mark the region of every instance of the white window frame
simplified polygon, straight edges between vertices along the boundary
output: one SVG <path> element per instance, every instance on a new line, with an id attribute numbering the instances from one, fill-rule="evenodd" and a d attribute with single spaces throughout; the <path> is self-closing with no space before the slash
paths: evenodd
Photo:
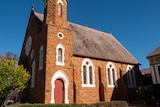
<path id="1" fill-rule="evenodd" d="M 43 68 L 43 61 L 44 51 L 43 46 L 42 44 L 39 50 L 39 70 L 42 70 Z"/>
<path id="2" fill-rule="evenodd" d="M 127 76 L 127 80 L 128 88 L 136 88 L 136 82 L 135 71 L 134 66 L 130 65 L 127 66 L 127 72 L 126 70 Z"/>
<path id="3" fill-rule="evenodd" d="M 82 87 L 95 87 L 95 77 L 94 66 L 91 60 L 87 58 L 85 58 L 82 62 L 81 68 L 82 82 Z M 87 67 L 86 68 L 86 77 L 85 77 L 86 79 L 86 83 L 84 83 L 84 76 L 83 72 L 84 74 L 83 70 L 83 66 Z M 90 66 L 92 69 L 92 77 L 90 77 L 90 73 L 89 75 L 90 71 L 89 68 L 90 70 Z M 93 81 L 92 82 L 92 83 L 89 82 Z M 91 81 L 89 80 L 92 79 Z"/>
<path id="4" fill-rule="evenodd" d="M 63 66 L 66 64 L 64 62 L 65 58 L 65 54 L 64 56 L 65 52 L 65 48 L 64 47 L 61 43 L 57 45 L 56 50 L 56 65 Z M 58 51 L 60 50 L 58 49 L 62 49 L 62 57 L 61 55 L 62 61 L 59 61 L 58 59 L 59 55 Z"/>
<path id="5" fill-rule="evenodd" d="M 59 39 L 63 39 L 64 38 L 64 34 L 62 32 L 59 32 L 57 35 Z M 60 36 L 60 35 L 62 35 Z M 61 36 L 62 36 L 62 37 Z"/>
<path id="6" fill-rule="evenodd" d="M 63 4 L 62 0 L 58 0 L 57 2 L 58 8 L 58 16 L 62 17 L 62 13 L 63 15 L 62 10 L 64 8 L 62 8 L 64 4 Z"/>
<path id="7" fill-rule="evenodd" d="M 159 65 L 160 67 L 160 64 L 156 64 L 155 67 L 155 73 L 154 71 L 156 82 L 155 80 L 155 84 L 160 84 L 160 76 L 158 68 Z"/>
<path id="8" fill-rule="evenodd" d="M 32 72 L 31 76 L 32 74 L 31 79 L 31 88 L 34 88 L 35 86 L 35 78 L 36 74 L 35 76 L 36 72 L 36 62 L 37 61 L 33 60 L 32 65 Z"/>
<path id="9" fill-rule="evenodd" d="M 152 66 L 150 67 L 151 71 L 152 79 L 153 84 L 156 84 L 157 83 L 156 80 L 157 82 L 156 78 L 157 78 L 155 74 L 154 66 Z"/>
<path id="10" fill-rule="evenodd" d="M 108 84 L 108 87 L 118 87 L 118 85 L 117 85 L 117 71 L 116 71 L 116 68 L 115 65 L 112 62 L 108 62 L 106 66 L 106 78 L 107 78 L 107 84 Z M 111 82 L 111 84 L 109 84 L 109 81 Z M 110 69 L 110 71 L 107 70 Z M 114 72 L 114 75 L 113 75 L 113 72 Z M 109 76 L 108 74 L 110 74 Z M 115 70 L 113 71 L 113 70 Z M 115 78 L 113 79 L 113 78 Z M 114 80 L 115 79 L 115 81 Z M 109 73 L 110 72 L 110 73 Z M 110 79 L 110 80 L 109 80 Z"/>

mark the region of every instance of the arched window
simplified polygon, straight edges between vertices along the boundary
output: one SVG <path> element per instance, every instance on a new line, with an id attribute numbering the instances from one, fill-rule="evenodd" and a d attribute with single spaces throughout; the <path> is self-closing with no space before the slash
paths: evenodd
<path id="1" fill-rule="evenodd" d="M 94 72 L 94 67 L 92 61 L 89 59 L 84 59 L 82 63 L 82 69 L 81 67 L 82 73 L 82 86 L 85 87 L 95 87 L 95 83 Z"/>
<path id="2" fill-rule="evenodd" d="M 31 88 L 34 88 L 35 86 L 35 77 L 36 71 L 35 73 L 36 69 L 36 61 L 34 60 L 32 64 L 32 70 L 31 83 Z"/>
<path id="3" fill-rule="evenodd" d="M 63 45 L 62 44 L 58 44 L 56 50 L 56 65 L 59 65 L 64 66 L 64 57 L 65 49 Z"/>
<path id="4" fill-rule="evenodd" d="M 127 68 L 127 79 L 128 87 L 131 88 L 135 88 L 136 86 L 135 73 L 134 67 L 130 65 L 128 65 Z"/>
<path id="5" fill-rule="evenodd" d="M 43 68 L 43 58 L 44 52 L 42 44 L 39 50 L 39 70 L 42 70 Z"/>
<path id="6" fill-rule="evenodd" d="M 62 52 L 63 54 L 62 48 L 58 48 L 58 62 L 62 63 Z"/>
<path id="7" fill-rule="evenodd" d="M 59 2 L 58 5 L 58 16 L 62 16 L 62 3 Z"/>
<path id="8" fill-rule="evenodd" d="M 109 62 L 108 63 L 106 67 L 106 75 L 107 79 L 108 87 L 115 87 L 116 86 L 117 88 L 117 80 L 116 69 L 113 63 Z"/>

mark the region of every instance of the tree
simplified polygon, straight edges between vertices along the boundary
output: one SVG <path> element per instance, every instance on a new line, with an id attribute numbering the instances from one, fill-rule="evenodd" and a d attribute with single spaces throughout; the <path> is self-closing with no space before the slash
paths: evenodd
<path id="1" fill-rule="evenodd" d="M 0 99 L 2 102 L 5 101 L 5 100 L 11 92 L 14 92 L 22 90 L 27 86 L 27 82 L 29 81 L 30 77 L 29 73 L 26 70 L 22 65 L 18 65 L 18 62 L 16 60 L 10 59 L 5 59 L 1 57 L 0 60 Z"/>
<path id="2" fill-rule="evenodd" d="M 19 58 L 16 56 L 18 55 L 11 52 L 8 52 L 2 55 L 0 55 L 0 58 L 11 60 L 12 59 L 18 61 Z"/>

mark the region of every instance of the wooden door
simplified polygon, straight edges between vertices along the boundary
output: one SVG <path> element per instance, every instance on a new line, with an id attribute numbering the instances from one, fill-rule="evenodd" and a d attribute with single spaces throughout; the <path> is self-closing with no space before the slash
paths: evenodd
<path id="1" fill-rule="evenodd" d="M 54 97 L 56 105 L 57 104 L 65 103 L 64 102 L 64 84 L 62 80 L 58 79 L 55 81 Z"/>

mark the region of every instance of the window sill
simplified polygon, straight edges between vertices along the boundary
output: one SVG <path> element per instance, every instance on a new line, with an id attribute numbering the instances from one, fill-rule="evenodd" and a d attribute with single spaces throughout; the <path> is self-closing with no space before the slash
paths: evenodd
<path id="1" fill-rule="evenodd" d="M 91 87 L 95 87 L 95 84 L 82 84 L 82 87 L 86 87 L 90 88 Z"/>
<path id="2" fill-rule="evenodd" d="M 56 62 L 56 65 L 62 66 L 66 66 L 65 65 L 64 63 Z"/>

